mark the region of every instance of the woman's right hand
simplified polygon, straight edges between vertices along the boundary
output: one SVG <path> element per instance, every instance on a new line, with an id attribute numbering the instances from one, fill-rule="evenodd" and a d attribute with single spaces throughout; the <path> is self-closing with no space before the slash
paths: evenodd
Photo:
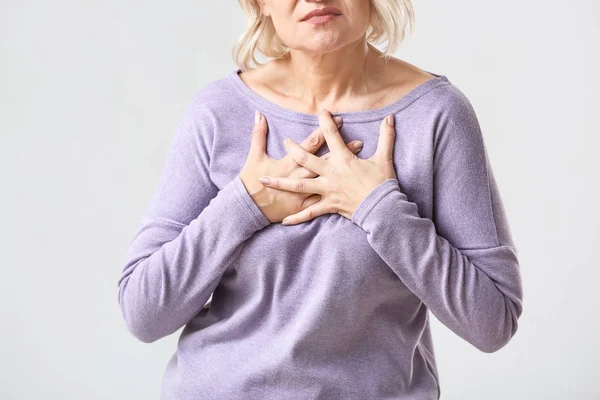
<path id="1" fill-rule="evenodd" d="M 256 110 L 255 124 L 252 133 L 251 146 L 244 165 L 239 175 L 248 192 L 259 208 L 270 222 L 280 222 L 287 216 L 298 212 L 319 201 L 321 195 L 287 191 L 265 186 L 257 179 L 263 176 L 270 176 L 296 178 L 313 178 L 317 176 L 315 173 L 301 166 L 288 154 L 280 160 L 272 159 L 266 152 L 266 145 L 268 126 L 265 117 Z M 319 126 L 299 145 L 307 151 L 313 154 L 326 142 Z M 347 142 L 347 147 L 354 153 L 358 153 L 362 148 L 362 141 Z M 341 117 L 333 117 L 339 128 L 342 124 Z M 329 152 L 319 158 L 327 160 L 330 156 Z"/>

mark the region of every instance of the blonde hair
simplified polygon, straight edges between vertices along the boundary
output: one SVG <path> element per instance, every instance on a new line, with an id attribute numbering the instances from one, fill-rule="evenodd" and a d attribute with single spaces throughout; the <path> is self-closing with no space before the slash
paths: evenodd
<path id="1" fill-rule="evenodd" d="M 277 34 L 271 18 L 263 15 L 257 0 L 237 0 L 247 15 L 248 27 L 235 44 L 232 53 L 234 59 L 239 68 L 245 71 L 251 68 L 251 63 L 257 66 L 261 64 L 254 55 L 258 49 L 265 57 L 278 58 L 288 53 L 289 49 L 282 41 Z M 383 56 L 387 56 L 394 52 L 404 40 L 406 36 L 406 31 L 411 32 L 415 27 L 414 11 L 411 0 L 370 0 L 371 8 L 369 27 L 367 31 L 367 41 L 373 44 L 377 44 L 387 41 L 387 46 L 382 50 Z"/>

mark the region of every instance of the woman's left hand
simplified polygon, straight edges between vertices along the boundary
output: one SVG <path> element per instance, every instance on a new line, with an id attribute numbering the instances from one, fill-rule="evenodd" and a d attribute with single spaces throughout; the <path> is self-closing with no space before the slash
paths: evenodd
<path id="1" fill-rule="evenodd" d="M 287 216 L 281 224 L 289 225 L 301 223 L 326 213 L 338 213 L 351 220 L 354 212 L 371 191 L 387 179 L 393 178 L 397 179 L 393 164 L 393 153 L 395 138 L 394 115 L 390 114 L 382 120 L 376 151 L 370 159 L 361 159 L 347 148 L 329 111 L 323 109 L 319 114 L 319 124 L 330 151 L 330 156 L 325 160 L 308 152 L 289 138 L 284 142 L 287 151 L 297 163 L 317 174 L 317 177 L 310 179 L 298 179 L 279 177 L 263 177 L 270 179 L 270 184 L 261 178 L 259 179 L 265 186 L 294 192 L 313 193 L 321 196 L 320 200 L 297 213 Z"/>

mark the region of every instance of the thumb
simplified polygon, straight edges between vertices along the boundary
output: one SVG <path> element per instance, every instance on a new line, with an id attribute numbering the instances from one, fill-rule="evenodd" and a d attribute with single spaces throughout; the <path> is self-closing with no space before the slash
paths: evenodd
<path id="1" fill-rule="evenodd" d="M 317 203 L 321 201 L 322 196 L 319 194 L 313 194 L 305 199 L 302 204 L 301 206 L 301 210 L 300 211 L 304 210 Z"/>
<path id="2" fill-rule="evenodd" d="M 394 114 L 391 114 L 385 117 L 381 122 L 379 135 L 376 152 L 375 153 L 374 158 L 388 162 L 393 160 L 394 145 L 396 133 L 395 128 L 395 121 Z"/>
<path id="3" fill-rule="evenodd" d="M 255 112 L 255 123 L 252 130 L 251 137 L 251 143 L 248 157 L 257 160 L 262 159 L 266 154 L 266 138 L 268 127 L 265 117 L 257 110 Z"/>

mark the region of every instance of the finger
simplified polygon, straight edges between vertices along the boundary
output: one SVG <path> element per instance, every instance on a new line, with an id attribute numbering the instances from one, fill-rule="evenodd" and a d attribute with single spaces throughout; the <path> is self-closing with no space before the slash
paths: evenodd
<path id="1" fill-rule="evenodd" d="M 299 179 L 283 177 L 277 177 L 265 176 L 258 179 L 264 185 L 270 187 L 288 191 L 301 193 L 322 194 L 323 192 L 321 183 L 318 177 L 311 179 Z"/>
<path id="2" fill-rule="evenodd" d="M 364 145 L 362 141 L 358 140 L 356 140 L 351 142 L 347 143 L 346 147 L 352 152 L 355 154 L 361 151 Z M 320 159 L 326 160 L 330 159 L 331 155 L 331 152 L 329 152 L 320 157 L 322 158 Z"/>
<path id="3" fill-rule="evenodd" d="M 297 168 L 288 176 L 295 178 L 312 178 L 318 175 L 310 170 L 306 168 Z M 356 140 L 347 144 L 348 149 L 352 151 L 355 154 L 361 151 L 363 147 L 362 141 Z M 325 161 L 329 160 L 331 156 L 331 151 L 319 157 Z"/>
<path id="4" fill-rule="evenodd" d="M 316 128 L 309 136 L 300 143 L 300 146 L 309 152 L 314 154 L 322 145 L 325 141 L 322 133 L 320 127 Z M 342 125 L 343 121 L 342 121 L 341 117 L 335 117 L 334 119 L 338 128 Z"/>
<path id="5" fill-rule="evenodd" d="M 257 109 L 255 112 L 255 123 L 251 135 L 251 141 L 249 153 L 248 157 L 252 157 L 256 160 L 263 158 L 266 154 L 266 138 L 268 129 L 266 119 Z"/>
<path id="6" fill-rule="evenodd" d="M 390 114 L 383 119 L 380 125 L 380 129 L 376 152 L 375 151 L 374 157 L 385 161 L 393 161 L 393 153 L 396 133 L 395 130 L 395 121 L 394 114 Z"/>
<path id="7" fill-rule="evenodd" d="M 287 151 L 296 162 L 300 165 L 314 172 L 319 175 L 323 174 L 326 166 L 326 162 L 320 158 L 308 152 L 300 146 L 295 143 L 291 139 L 287 138 L 284 142 L 284 147 L 285 145 Z"/>
<path id="8" fill-rule="evenodd" d="M 318 194 L 314 194 L 310 196 L 306 198 L 305 198 L 301 206 L 300 211 L 301 211 L 321 201 L 322 197 L 322 196 Z"/>
<path id="9" fill-rule="evenodd" d="M 326 214 L 331 213 L 331 207 L 327 206 L 321 197 L 320 199 L 299 212 L 288 216 L 283 219 L 282 224 L 285 225 L 293 225 L 305 222 L 322 215 Z"/>
<path id="10" fill-rule="evenodd" d="M 337 127 L 328 110 L 324 109 L 318 112 L 319 121 L 319 125 L 323 134 L 325 140 L 331 152 L 336 152 L 345 153 L 349 152 L 339 132 Z"/>

